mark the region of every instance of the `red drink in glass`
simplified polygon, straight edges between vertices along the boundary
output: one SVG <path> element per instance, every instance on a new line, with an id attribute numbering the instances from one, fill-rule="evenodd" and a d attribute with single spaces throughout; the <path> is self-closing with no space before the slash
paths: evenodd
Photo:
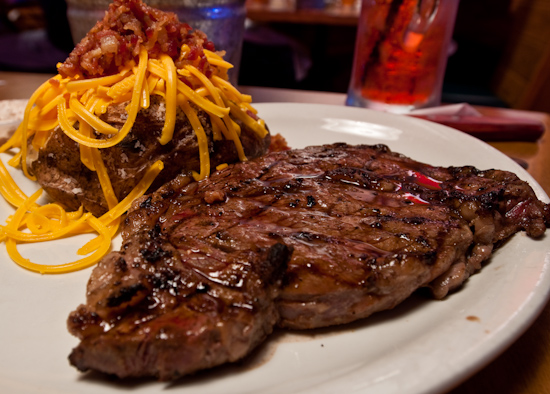
<path id="1" fill-rule="evenodd" d="M 414 109 L 440 104 L 442 84 L 446 65 L 449 44 L 451 39 L 459 0 L 363 0 L 357 35 L 353 68 L 347 100 L 347 105 L 366 107 L 400 113 Z"/>

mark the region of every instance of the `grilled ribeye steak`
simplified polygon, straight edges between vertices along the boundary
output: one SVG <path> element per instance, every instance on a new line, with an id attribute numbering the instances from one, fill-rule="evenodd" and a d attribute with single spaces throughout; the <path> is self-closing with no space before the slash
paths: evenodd
<path id="1" fill-rule="evenodd" d="M 490 256 L 494 247 L 520 229 L 535 237 L 541 236 L 550 222 L 550 207 L 538 200 L 529 186 L 511 173 L 496 170 L 480 171 L 472 167 L 431 167 L 390 151 L 386 146 L 353 146 L 338 144 L 268 154 L 253 161 L 235 164 L 198 183 L 182 176 L 135 203 L 126 218 L 121 251 L 109 255 L 94 270 L 88 286 L 87 303 L 71 314 L 68 329 L 82 340 L 69 359 L 81 370 L 93 369 L 120 376 L 157 376 L 165 380 L 234 359 L 246 354 L 270 332 L 274 325 L 302 329 L 346 323 L 397 305 L 421 286 L 430 286 L 438 299 L 460 284 Z"/>
<path id="2" fill-rule="evenodd" d="M 161 235 L 159 225 L 136 236 L 133 241 L 126 242 L 122 250 L 108 255 L 94 270 L 88 285 L 88 306 L 81 306 L 69 318 L 70 331 L 82 340 L 69 359 L 80 369 L 93 369 L 122 376 L 156 376 L 163 380 L 173 379 L 183 374 L 237 360 L 243 357 L 270 334 L 278 319 L 274 298 L 278 295 L 282 277 L 290 252 L 288 247 L 279 243 L 267 248 L 255 248 L 237 253 L 228 254 L 209 245 L 199 238 L 180 240 L 178 246 L 171 244 Z"/>

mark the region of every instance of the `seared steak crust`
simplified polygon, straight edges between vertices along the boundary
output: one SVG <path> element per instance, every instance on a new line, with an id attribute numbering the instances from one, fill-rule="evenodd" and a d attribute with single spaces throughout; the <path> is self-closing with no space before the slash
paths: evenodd
<path id="1" fill-rule="evenodd" d="M 277 296 L 290 251 L 284 244 L 275 244 L 269 248 L 257 248 L 231 254 L 216 249 L 197 239 L 180 239 L 177 248 L 156 226 L 138 234 L 123 246 L 122 251 L 109 254 L 94 270 L 88 285 L 88 306 L 81 306 L 70 316 L 68 324 L 71 332 L 81 339 L 81 344 L 71 353 L 70 360 L 80 370 L 92 369 L 114 374 L 120 377 L 155 376 L 163 380 L 174 379 L 181 375 L 242 358 L 271 333 L 278 317 L 273 299 Z"/>
<path id="2" fill-rule="evenodd" d="M 153 95 L 148 109 L 141 109 L 130 133 L 118 145 L 100 151 L 115 193 L 120 202 L 137 184 L 151 164 L 157 160 L 162 160 L 165 164 L 163 171 L 159 174 L 150 190 L 154 190 L 175 177 L 180 172 L 200 171 L 198 143 L 194 130 L 181 109 L 177 107 L 177 115 L 174 135 L 171 141 L 163 146 L 158 141 L 164 124 L 165 114 L 164 100 L 159 96 Z M 81 205 L 96 216 L 104 214 L 108 209 L 96 172 L 90 170 L 81 162 L 79 146 L 58 127 L 52 134 L 45 147 L 36 153 L 36 159 L 31 161 L 31 170 L 37 178 L 38 182 L 54 200 L 64 205 L 71 210 L 77 210 Z M 222 163 L 231 163 L 239 160 L 233 141 L 226 140 L 214 141 L 212 137 L 212 128 L 209 118 L 201 109 L 197 112 L 208 139 L 211 164 L 211 169 Z M 262 139 L 253 131 L 236 119 L 242 130 L 240 138 L 246 155 L 251 159 L 264 154 L 269 147 L 270 135 Z M 128 103 L 122 103 L 107 107 L 107 113 L 101 116 L 102 120 L 120 129 L 124 124 L 127 115 L 125 109 Z M 107 138 L 104 134 L 98 138 Z"/>
<path id="3" fill-rule="evenodd" d="M 251 162 L 239 163 L 217 172 L 205 181 L 193 182 L 182 175 L 149 196 L 137 200 L 125 221 L 122 250 L 107 257 L 94 271 L 89 282 L 87 304 L 71 314 L 68 328 L 83 341 L 71 354 L 71 362 L 82 370 L 91 368 L 121 376 L 151 375 L 166 379 L 241 357 L 268 334 L 273 325 L 301 329 L 346 323 L 397 305 L 419 287 L 430 286 L 438 299 L 467 279 L 490 255 L 494 247 L 520 229 L 535 237 L 541 236 L 550 222 L 550 207 L 538 200 L 529 186 L 511 173 L 496 170 L 480 171 L 471 167 L 451 168 L 431 167 L 390 151 L 386 146 L 354 146 L 336 144 L 268 154 Z M 234 306 L 246 303 L 253 312 Z M 255 332 L 243 340 L 241 332 Z M 282 278 L 276 275 L 284 269 Z"/>

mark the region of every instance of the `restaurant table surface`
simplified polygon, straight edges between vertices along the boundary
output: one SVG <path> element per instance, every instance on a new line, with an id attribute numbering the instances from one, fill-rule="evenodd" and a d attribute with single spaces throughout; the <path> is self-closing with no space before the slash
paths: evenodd
<path id="1" fill-rule="evenodd" d="M 255 22 L 313 24 L 317 24 L 343 26 L 356 26 L 358 22 L 360 7 L 353 4 L 345 4 L 345 1 L 337 1 L 325 6 L 316 8 L 311 6 L 307 7 L 299 7 L 300 1 L 292 0 L 246 0 L 246 6 L 247 18 Z M 306 0 L 301 3 L 309 3 L 313 5 L 314 1 Z"/>
<path id="2" fill-rule="evenodd" d="M 539 394 L 550 393 L 550 304 L 547 304 L 540 315 L 520 338 L 488 365 L 454 389 L 449 394 L 485 394 L 489 393 L 510 394 Z M 545 126 L 545 134 L 536 142 L 490 142 L 492 146 L 511 157 L 527 163 L 527 170 L 546 192 L 550 195 L 550 116 L 546 113 L 498 108 L 474 106 L 477 110 L 486 115 L 526 118 L 540 120 Z M 340 93 L 318 92 L 272 88 L 252 87 L 239 87 L 243 93 L 251 94 L 254 102 L 293 102 L 344 105 L 345 95 Z M 29 98 L 33 91 L 43 82 L 48 79 L 49 74 L 39 74 L 12 72 L 0 72 L 0 100 Z"/>

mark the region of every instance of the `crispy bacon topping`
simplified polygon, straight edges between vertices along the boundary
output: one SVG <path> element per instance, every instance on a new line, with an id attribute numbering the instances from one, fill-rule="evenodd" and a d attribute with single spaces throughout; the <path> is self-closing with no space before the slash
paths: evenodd
<path id="1" fill-rule="evenodd" d="M 213 42 L 209 41 L 204 33 L 198 30 L 194 30 L 186 23 L 180 22 L 175 14 L 170 12 L 164 12 L 146 5 L 139 0 L 114 0 L 105 15 L 104 19 L 96 24 L 75 48 L 64 62 L 58 66 L 58 72 L 64 77 L 73 77 L 78 76 L 89 78 L 115 74 L 130 61 L 138 57 L 139 48 L 142 44 L 148 51 L 150 58 L 158 58 L 161 53 L 167 54 L 173 58 L 178 68 L 182 68 L 185 63 L 200 58 L 205 60 L 199 63 L 205 75 L 211 73 L 210 66 L 205 57 L 203 49 L 215 50 Z M 184 58 L 181 48 L 185 43 L 189 48 L 188 56 Z"/>

